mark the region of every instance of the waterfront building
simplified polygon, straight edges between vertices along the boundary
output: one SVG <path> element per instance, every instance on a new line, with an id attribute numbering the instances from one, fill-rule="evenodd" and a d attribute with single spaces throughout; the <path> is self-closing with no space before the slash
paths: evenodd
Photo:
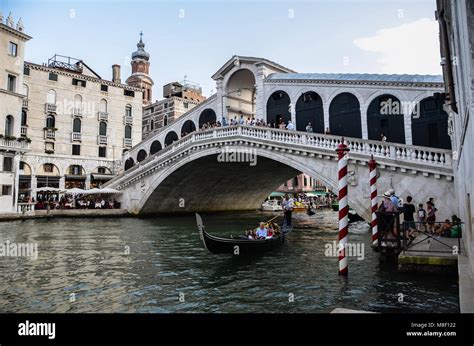
<path id="1" fill-rule="evenodd" d="M 186 79 L 181 82 L 175 82 L 169 83 L 163 86 L 163 95 L 164 99 L 155 102 L 155 103 L 145 106 L 143 112 L 143 119 L 142 138 L 144 139 L 157 130 L 174 122 L 182 115 L 186 113 L 192 109 L 207 98 L 202 95 L 202 89 L 198 84 L 187 81 Z M 183 128 L 183 134 L 192 132 L 196 129 L 188 122 L 188 128 Z"/>
<path id="2" fill-rule="evenodd" d="M 300 193 L 309 193 L 313 192 L 324 193 L 329 192 L 328 188 L 324 184 L 308 175 L 309 174 L 302 173 L 278 187 L 277 192 L 297 194 Z"/>
<path id="3" fill-rule="evenodd" d="M 5 18 L 0 11 L 0 126 L 0 213 L 5 212 L 12 212 L 16 210 L 18 182 L 19 176 L 20 160 L 23 154 L 27 152 L 30 144 L 25 139 L 21 137 L 22 107 L 25 99 L 23 93 L 23 67 L 25 51 L 25 43 L 32 38 L 24 32 L 24 27 L 21 18 L 15 22 L 11 13 Z"/>
<path id="4" fill-rule="evenodd" d="M 470 273 L 471 279 L 471 292 L 469 296 L 463 294 L 463 287 L 467 287 L 466 279 L 462 277 L 461 287 L 461 311 L 474 312 L 473 296 L 474 292 L 474 208 L 474 184 L 472 180 L 474 173 L 474 124 L 471 118 L 474 112 L 474 3 L 469 0 L 437 0 L 437 17 L 440 28 L 441 62 L 443 70 L 445 85 L 445 101 L 444 109 L 449 113 L 450 131 L 453 147 L 453 167 L 455 187 L 457 202 L 458 215 L 465 224 L 463 235 L 464 244 L 469 258 L 470 270 L 463 269 L 463 273 Z M 470 310 L 466 309 L 467 305 L 462 304 L 469 298 Z M 460 265 L 460 270 L 466 267 Z"/>

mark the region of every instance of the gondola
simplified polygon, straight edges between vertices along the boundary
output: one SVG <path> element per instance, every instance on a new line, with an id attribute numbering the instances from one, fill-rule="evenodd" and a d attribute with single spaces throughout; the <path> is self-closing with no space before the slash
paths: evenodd
<path id="1" fill-rule="evenodd" d="M 263 253 L 269 251 L 279 248 L 284 243 L 286 235 L 288 235 L 292 230 L 292 226 L 288 227 L 284 226 L 280 231 L 280 235 L 274 237 L 269 239 L 261 240 L 253 240 L 245 238 L 244 236 L 238 237 L 223 238 L 214 236 L 206 232 L 200 215 L 196 213 L 197 226 L 205 248 L 212 253 L 217 254 L 242 255 Z"/>

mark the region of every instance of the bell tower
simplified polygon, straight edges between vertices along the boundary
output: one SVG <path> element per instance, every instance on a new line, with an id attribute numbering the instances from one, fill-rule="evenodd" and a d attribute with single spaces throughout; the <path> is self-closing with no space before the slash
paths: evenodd
<path id="1" fill-rule="evenodd" d="M 132 73 L 130 77 L 126 80 L 126 84 L 131 86 L 136 87 L 143 89 L 143 105 L 148 105 L 152 103 L 152 88 L 154 83 L 149 74 L 150 60 L 150 54 L 144 50 L 145 45 L 142 39 L 143 34 L 144 33 L 140 32 L 140 40 L 137 46 L 137 51 L 133 52 L 131 61 Z"/>

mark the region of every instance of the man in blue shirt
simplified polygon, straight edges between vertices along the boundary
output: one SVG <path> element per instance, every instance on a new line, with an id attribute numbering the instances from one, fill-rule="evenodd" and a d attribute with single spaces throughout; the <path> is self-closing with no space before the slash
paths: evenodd
<path id="1" fill-rule="evenodd" d="M 268 232 L 264 222 L 260 222 L 260 224 L 256 231 L 257 240 L 258 239 L 265 239 L 267 236 Z"/>

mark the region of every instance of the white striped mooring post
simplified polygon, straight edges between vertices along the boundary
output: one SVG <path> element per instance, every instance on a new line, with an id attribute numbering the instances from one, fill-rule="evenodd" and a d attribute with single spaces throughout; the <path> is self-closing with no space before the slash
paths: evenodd
<path id="1" fill-rule="evenodd" d="M 372 246 L 374 247 L 378 246 L 378 240 L 379 236 L 378 229 L 378 222 L 376 213 L 377 209 L 377 172 L 376 168 L 377 164 L 372 155 L 370 160 L 368 164 L 369 168 L 370 190 L 371 208 L 371 218 L 372 240 Z"/>
<path id="2" fill-rule="evenodd" d="M 348 241 L 348 213 L 349 209 L 348 202 L 348 193 L 347 170 L 347 154 L 350 150 L 344 143 L 344 137 L 341 141 L 336 150 L 338 157 L 338 188 L 339 220 L 339 238 L 338 251 L 339 275 L 348 275 L 348 262 L 346 254 L 346 248 Z"/>

